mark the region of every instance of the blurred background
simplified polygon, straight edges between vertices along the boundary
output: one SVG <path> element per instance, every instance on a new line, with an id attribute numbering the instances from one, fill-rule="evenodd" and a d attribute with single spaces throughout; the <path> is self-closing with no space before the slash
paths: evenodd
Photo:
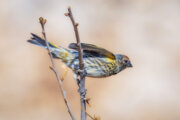
<path id="1" fill-rule="evenodd" d="M 67 6 L 71 6 L 75 18 L 79 25 L 80 38 L 82 42 L 91 43 L 105 48 L 115 53 L 119 53 L 127 55 L 131 60 L 134 67 L 125 70 L 117 75 L 101 79 L 87 78 L 86 82 L 87 96 L 91 98 L 91 107 L 87 107 L 87 111 L 92 115 L 100 116 L 102 120 L 180 120 L 180 32 L 180 0 L 90 0 L 92 1 L 78 0 L 74 1 L 52 0 L 0 0 L 0 120 L 71 120 L 65 105 L 56 79 L 54 74 L 49 68 L 51 64 L 47 51 L 39 47 L 27 43 L 27 40 L 31 37 L 30 33 L 41 35 L 41 29 L 38 18 L 42 16 L 47 19 L 46 30 L 48 40 L 66 48 L 70 42 L 75 42 L 75 38 L 73 28 L 70 19 L 63 14 L 67 11 Z M 78 88 L 75 82 L 72 78 L 72 73 L 70 69 L 63 83 L 67 93 L 67 95 L 76 118 L 80 119 L 80 108 Z M 64 71 L 63 64 L 56 59 L 59 73 L 62 75 Z"/>

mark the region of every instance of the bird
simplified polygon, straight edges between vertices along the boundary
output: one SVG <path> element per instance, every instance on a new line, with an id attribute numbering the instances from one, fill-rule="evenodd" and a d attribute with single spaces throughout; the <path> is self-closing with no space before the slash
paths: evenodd
<path id="1" fill-rule="evenodd" d="M 101 78 L 111 76 L 116 74 L 127 68 L 133 67 L 132 66 L 130 59 L 125 55 L 121 54 L 114 54 L 111 52 L 105 49 L 92 44 L 82 43 L 81 42 L 81 46 L 83 51 L 83 56 L 84 68 L 86 72 L 86 76 L 88 77 Z M 70 43 L 68 47 L 70 49 L 65 48 L 61 46 L 56 45 L 50 42 L 48 42 L 50 49 L 51 54 L 52 52 L 53 57 L 59 59 L 69 67 L 75 73 L 79 68 L 78 49 L 78 45 L 75 43 Z M 46 49 L 47 49 L 46 43 L 44 39 L 35 34 L 31 33 L 32 37 L 28 41 L 29 43 L 37 45 Z"/>

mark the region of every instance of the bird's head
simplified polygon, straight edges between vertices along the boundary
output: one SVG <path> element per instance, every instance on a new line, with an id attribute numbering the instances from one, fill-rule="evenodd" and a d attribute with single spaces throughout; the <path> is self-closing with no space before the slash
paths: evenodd
<path id="1" fill-rule="evenodd" d="M 117 54 L 116 57 L 117 63 L 118 63 L 121 70 L 122 70 L 128 67 L 133 67 L 131 63 L 129 58 L 125 55 L 123 55 Z"/>

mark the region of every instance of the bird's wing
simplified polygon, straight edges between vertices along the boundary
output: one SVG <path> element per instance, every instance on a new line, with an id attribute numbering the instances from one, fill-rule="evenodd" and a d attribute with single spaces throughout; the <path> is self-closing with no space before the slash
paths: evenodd
<path id="1" fill-rule="evenodd" d="M 103 48 L 90 44 L 85 43 L 81 43 L 81 47 L 82 47 L 84 53 L 89 56 L 89 55 L 99 57 L 105 57 L 109 58 L 113 60 L 115 60 L 115 55 L 111 52 Z M 68 47 L 71 49 L 77 50 L 78 47 L 76 43 L 70 43 Z"/>

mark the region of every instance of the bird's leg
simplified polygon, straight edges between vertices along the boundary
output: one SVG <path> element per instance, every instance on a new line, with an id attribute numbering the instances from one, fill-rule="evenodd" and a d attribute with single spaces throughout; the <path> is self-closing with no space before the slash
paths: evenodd
<path id="1" fill-rule="evenodd" d="M 87 95 L 86 94 L 87 89 L 80 89 L 79 87 L 78 92 L 83 96 Z M 84 100 L 84 97 L 80 98 Z"/>
<path id="2" fill-rule="evenodd" d="M 79 76 L 82 75 L 82 76 L 86 76 L 87 74 L 86 70 L 82 70 L 78 68 L 80 67 L 76 65 L 74 67 L 74 73 Z"/>
<path id="3" fill-rule="evenodd" d="M 86 70 L 82 70 L 78 69 L 79 70 L 76 70 L 79 76 L 80 75 L 81 75 L 82 72 L 82 76 L 86 76 L 87 74 Z"/>
<path id="4" fill-rule="evenodd" d="M 82 78 L 87 75 L 87 74 L 86 70 L 81 70 L 80 71 L 79 66 L 75 66 L 74 69 L 74 76 L 73 77 L 76 81 L 79 87 L 78 92 L 83 96 L 87 95 L 86 94 L 87 89 L 86 91 L 86 89 L 82 89 L 82 85 L 85 83 L 82 84 L 82 81 L 80 81 L 80 78 Z M 83 99 L 83 98 L 82 97 L 82 99 Z"/>
<path id="5" fill-rule="evenodd" d="M 78 85 L 79 85 L 80 81 L 77 74 L 75 72 L 73 75 L 73 79 L 75 80 Z"/>
<path id="6" fill-rule="evenodd" d="M 84 81 L 80 81 L 80 78 L 84 78 L 87 74 L 86 70 L 83 70 L 79 69 L 79 66 L 74 66 L 74 76 L 73 77 L 76 81 L 79 87 L 78 92 L 82 95 L 80 96 L 85 96 L 86 95 L 86 91 L 88 90 L 84 89 L 81 88 L 83 88 L 82 85 L 86 83 L 81 83 Z M 83 99 L 83 98 L 82 97 L 82 99 Z"/>
<path id="7" fill-rule="evenodd" d="M 87 90 L 83 87 L 81 86 L 84 86 L 85 82 L 86 81 L 80 81 L 79 83 L 79 87 L 78 91 L 81 95 L 82 98 L 81 98 L 84 102 L 84 100 L 86 93 Z M 84 79 L 87 74 L 86 70 L 82 70 L 78 69 L 77 72 L 79 76 L 81 79 L 81 80 Z"/>

